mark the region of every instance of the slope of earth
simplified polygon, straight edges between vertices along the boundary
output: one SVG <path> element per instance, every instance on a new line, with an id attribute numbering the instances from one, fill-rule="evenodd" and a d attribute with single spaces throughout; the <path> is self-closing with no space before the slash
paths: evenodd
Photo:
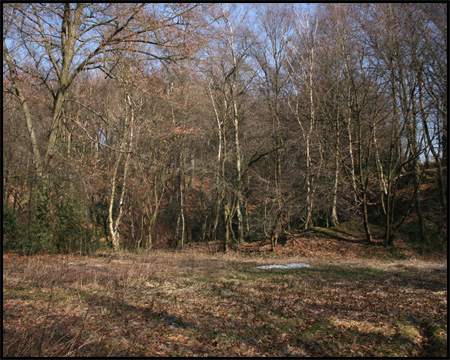
<path id="1" fill-rule="evenodd" d="M 409 245 L 400 239 L 396 242 L 395 247 L 389 248 L 383 247 L 380 241 L 374 244 L 367 244 L 361 236 L 353 236 L 334 230 L 335 237 L 328 236 L 318 227 L 313 231 L 286 235 L 286 240 L 277 244 L 275 251 L 271 251 L 271 244 L 267 241 L 251 243 L 246 243 L 239 246 L 239 252 L 250 254 L 266 254 L 267 256 L 283 258 L 287 256 L 326 259 L 364 259 L 368 258 L 381 259 L 404 259 L 425 258 L 419 254 Z M 427 259 L 442 259 L 446 258 L 446 253 L 428 255 Z"/>
<path id="2" fill-rule="evenodd" d="M 421 207 L 428 239 L 425 240 L 421 238 L 420 227 L 416 210 L 414 205 L 399 230 L 400 234 L 416 249 L 422 252 L 433 252 L 446 251 L 448 244 L 448 211 L 442 203 L 442 196 L 439 190 L 438 177 L 438 169 L 435 163 L 425 169 L 422 177 L 419 196 Z M 406 184 L 398 190 L 398 200 L 395 207 L 399 209 L 399 213 L 403 213 L 410 203 L 414 192 L 413 182 L 411 174 L 407 174 L 403 180 Z"/>

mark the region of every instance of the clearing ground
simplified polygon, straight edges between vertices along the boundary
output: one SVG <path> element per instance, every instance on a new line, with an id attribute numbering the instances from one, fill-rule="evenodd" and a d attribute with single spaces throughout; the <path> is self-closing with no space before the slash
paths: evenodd
<path id="1" fill-rule="evenodd" d="M 156 251 L 140 255 L 129 254 L 94 256 L 40 256 L 26 257 L 3 254 L 3 356 L 292 356 L 447 357 L 447 264 L 445 260 L 428 261 L 415 259 L 360 259 L 348 257 L 302 257 L 297 255 L 255 254 L 240 255 L 206 254 L 190 251 L 176 252 Z M 293 262 L 306 262 L 311 268 L 262 270 L 255 266 L 269 264 L 287 264 Z"/>

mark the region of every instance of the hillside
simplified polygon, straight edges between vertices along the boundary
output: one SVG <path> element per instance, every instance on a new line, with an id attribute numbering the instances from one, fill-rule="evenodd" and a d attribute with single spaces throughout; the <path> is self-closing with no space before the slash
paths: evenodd
<path id="1" fill-rule="evenodd" d="M 430 243 L 426 244 L 419 238 L 419 228 L 417 216 L 414 206 L 407 212 L 411 202 L 414 189 L 411 179 L 408 179 L 408 175 L 404 177 L 403 184 L 399 187 L 396 205 L 398 210 L 398 220 L 407 213 L 406 218 L 398 230 L 393 247 L 384 247 L 382 243 L 383 227 L 371 224 L 370 228 L 375 240 L 373 244 L 367 243 L 362 222 L 352 221 L 345 222 L 331 228 L 314 227 L 307 231 L 301 231 L 286 233 L 282 236 L 275 250 L 272 251 L 269 239 L 238 245 L 237 252 L 256 255 L 261 254 L 270 254 L 275 257 L 283 257 L 287 256 L 313 258 L 344 259 L 378 258 L 391 259 L 412 259 L 416 258 L 447 259 L 447 216 L 442 210 L 439 200 L 439 190 L 437 182 L 437 166 L 432 166 L 425 170 L 420 189 L 420 200 L 427 227 Z M 222 241 L 215 241 L 204 244 L 190 244 L 187 248 L 199 251 L 215 253 L 221 251 Z"/>

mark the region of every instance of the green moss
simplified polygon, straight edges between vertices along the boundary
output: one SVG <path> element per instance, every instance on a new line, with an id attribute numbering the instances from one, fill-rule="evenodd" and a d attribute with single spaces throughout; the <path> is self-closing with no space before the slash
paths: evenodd
<path id="1" fill-rule="evenodd" d="M 325 237 L 330 237 L 338 239 L 343 238 L 333 229 L 335 228 L 328 228 L 316 227 L 312 227 L 311 230 L 314 231 L 315 235 L 318 237 L 327 238 Z"/>
<path id="2" fill-rule="evenodd" d="M 445 319 L 440 323 L 433 323 L 429 326 L 429 330 L 430 354 L 428 354 L 432 357 L 439 357 L 448 358 L 448 337 L 447 322 Z"/>
<path id="3" fill-rule="evenodd" d="M 395 334 L 386 334 L 384 328 L 370 326 L 369 323 L 350 324 L 352 322 L 346 323 L 342 319 L 337 322 L 326 318 L 319 318 L 304 330 L 292 337 L 292 343 L 307 350 L 313 356 L 367 356 L 371 357 L 378 356 L 385 356 L 406 357 L 417 356 L 420 350 L 420 345 L 417 340 L 421 337 L 417 327 L 409 323 L 393 324 L 398 328 Z M 372 345 L 377 343 L 377 347 Z"/>
<path id="4" fill-rule="evenodd" d="M 341 266 L 331 266 L 326 266 L 314 267 L 308 268 L 308 273 L 315 274 L 321 278 L 326 279 L 333 279 L 362 280 L 371 280 L 378 279 L 382 281 L 385 276 L 391 276 L 393 272 L 388 272 L 384 270 L 377 269 L 371 268 L 363 268 L 359 267 L 354 269 Z"/>
<path id="5" fill-rule="evenodd" d="M 358 236 L 363 236 L 365 235 L 365 231 L 363 222 L 355 221 L 351 221 L 345 222 L 337 225 L 335 228 L 338 231 L 349 235 Z M 380 226 L 372 224 L 369 224 L 369 228 L 373 236 L 382 236 L 384 232 L 383 228 Z"/>
<path id="6" fill-rule="evenodd" d="M 29 294 L 29 289 L 19 285 L 15 285 L 17 286 L 9 287 L 4 287 L 4 299 L 13 298 L 21 299 L 24 300 L 28 299 L 33 298 L 33 294 Z"/>

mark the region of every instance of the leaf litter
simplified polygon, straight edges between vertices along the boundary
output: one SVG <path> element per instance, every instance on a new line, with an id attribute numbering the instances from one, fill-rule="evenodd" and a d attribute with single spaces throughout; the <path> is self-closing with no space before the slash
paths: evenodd
<path id="1" fill-rule="evenodd" d="M 409 260 L 390 262 L 373 260 L 329 260 L 309 259 L 307 272 L 301 268 L 289 267 L 290 271 L 261 271 L 255 266 L 267 266 L 267 258 L 155 252 L 141 257 L 124 255 L 116 263 L 107 259 L 79 257 L 41 257 L 38 262 L 31 258 L 4 258 L 3 346 L 4 354 L 10 356 L 329 356 L 430 356 L 447 354 L 447 287 L 446 264 Z M 73 266 L 86 263 L 91 266 Z"/>

